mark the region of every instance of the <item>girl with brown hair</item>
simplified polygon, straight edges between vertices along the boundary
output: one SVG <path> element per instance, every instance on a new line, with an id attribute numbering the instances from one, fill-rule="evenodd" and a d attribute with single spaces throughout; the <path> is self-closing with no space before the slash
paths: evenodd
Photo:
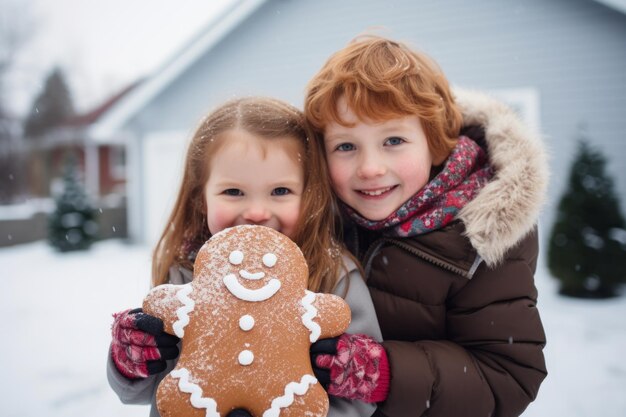
<path id="1" fill-rule="evenodd" d="M 310 133 L 302 113 L 294 107 L 276 99 L 253 97 L 229 101 L 212 112 L 203 120 L 193 136 L 187 152 L 181 186 L 170 217 L 153 254 L 152 284 L 186 284 L 192 280 L 195 256 L 200 247 L 214 234 L 226 228 L 242 224 L 264 225 L 283 233 L 299 245 L 308 263 L 310 272 L 309 289 L 316 292 L 334 292 L 345 297 L 353 312 L 349 332 L 366 333 L 380 339 L 380 333 L 372 304 L 358 268 L 335 238 L 335 210 L 323 153 L 309 141 Z M 178 355 L 177 338 L 162 332 L 162 322 L 137 310 L 128 310 L 115 315 L 108 373 L 110 385 L 125 403 L 152 403 L 152 416 L 158 415 L 154 396 L 158 382 L 174 367 L 174 360 Z M 332 399 L 330 415 L 369 416 L 374 410 L 368 404 Z"/>

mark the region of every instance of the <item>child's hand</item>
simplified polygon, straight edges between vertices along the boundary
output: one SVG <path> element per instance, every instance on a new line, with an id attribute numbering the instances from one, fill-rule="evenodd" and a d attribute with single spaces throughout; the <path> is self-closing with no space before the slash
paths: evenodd
<path id="1" fill-rule="evenodd" d="M 327 391 L 332 395 L 349 399 L 356 399 L 371 403 L 384 401 L 387 396 L 389 385 L 389 366 L 386 352 L 380 344 L 370 337 L 362 334 L 351 335 L 344 334 L 338 338 L 321 340 L 312 345 L 311 350 L 315 375 L 323 386 L 329 380 Z"/>
<path id="2" fill-rule="evenodd" d="M 112 358 L 117 368 L 121 374 L 130 379 L 146 378 L 150 375 L 164 371 L 166 367 L 165 359 L 174 359 L 180 354 L 177 345 L 180 339 L 163 331 L 163 322 L 156 317 L 143 313 L 142 308 L 127 310 L 114 314 L 114 319 L 112 327 L 112 342 L 111 346 Z"/>
<path id="3" fill-rule="evenodd" d="M 321 367 L 317 365 L 317 358 L 322 355 L 329 356 L 334 356 L 337 352 L 337 344 L 340 337 L 335 337 L 331 338 L 321 339 L 311 345 L 310 350 L 311 361 L 315 377 L 327 392 L 330 384 L 330 370 L 326 367 Z"/>

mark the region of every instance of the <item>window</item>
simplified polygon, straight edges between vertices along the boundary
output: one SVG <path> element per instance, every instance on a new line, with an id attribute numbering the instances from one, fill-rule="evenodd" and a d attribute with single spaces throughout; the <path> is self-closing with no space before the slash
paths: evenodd
<path id="1" fill-rule="evenodd" d="M 110 172 L 113 179 L 121 180 L 125 179 L 126 167 L 126 154 L 124 146 L 111 146 L 109 153 L 109 162 Z"/>
<path id="2" fill-rule="evenodd" d="M 540 107 L 539 92 L 536 88 L 528 87 L 523 88 L 499 89 L 489 91 L 489 93 L 512 107 L 520 117 L 525 124 L 537 132 L 540 132 Z"/>

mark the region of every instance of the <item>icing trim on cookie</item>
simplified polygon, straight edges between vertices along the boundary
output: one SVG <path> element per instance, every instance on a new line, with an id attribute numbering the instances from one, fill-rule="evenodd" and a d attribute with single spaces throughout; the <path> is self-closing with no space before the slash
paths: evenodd
<path id="1" fill-rule="evenodd" d="M 317 341 L 321 334 L 321 329 L 319 325 L 312 320 L 317 316 L 318 310 L 312 305 L 316 297 L 315 293 L 305 289 L 305 295 L 301 301 L 302 306 L 305 308 L 305 312 L 302 316 L 303 325 L 309 329 L 311 333 L 310 338 L 311 344 Z"/>
<path id="2" fill-rule="evenodd" d="M 273 278 L 264 286 L 258 289 L 254 290 L 249 289 L 240 284 L 234 274 L 231 274 L 224 276 L 223 280 L 226 287 L 234 296 L 242 300 L 254 302 L 264 301 L 272 297 L 280 289 L 281 283 L 278 279 Z"/>
<path id="3" fill-rule="evenodd" d="M 217 404 L 215 400 L 209 397 L 202 397 L 202 388 L 198 385 L 189 381 L 189 371 L 185 368 L 180 368 L 172 371 L 170 375 L 175 378 L 179 378 L 178 389 L 185 393 L 191 394 L 190 402 L 193 407 L 206 409 L 205 417 L 220 417 L 220 415 L 217 411 Z"/>
<path id="4" fill-rule="evenodd" d="M 263 413 L 263 417 L 278 417 L 280 414 L 280 408 L 287 408 L 294 402 L 294 394 L 299 395 L 303 395 L 308 391 L 309 387 L 317 383 L 317 379 L 313 376 L 309 374 L 306 374 L 302 377 L 300 382 L 291 382 L 286 385 L 284 395 L 276 398 L 271 402 L 271 408 L 267 410 Z"/>
<path id="5" fill-rule="evenodd" d="M 176 294 L 176 296 L 181 303 L 184 305 L 177 309 L 176 314 L 179 319 L 173 323 L 173 328 L 177 337 L 182 338 L 184 335 L 184 327 L 188 325 L 190 320 L 189 318 L 189 314 L 195 307 L 195 303 L 188 295 L 194 290 L 190 283 L 182 286 L 182 287 Z"/>

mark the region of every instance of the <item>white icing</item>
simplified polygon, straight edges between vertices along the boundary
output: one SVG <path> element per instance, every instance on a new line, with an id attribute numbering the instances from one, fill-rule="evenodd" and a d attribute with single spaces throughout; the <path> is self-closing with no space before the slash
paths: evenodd
<path id="1" fill-rule="evenodd" d="M 244 256 L 242 252 L 237 250 L 230 252 L 229 258 L 229 262 L 234 265 L 240 265 L 243 261 Z"/>
<path id="2" fill-rule="evenodd" d="M 317 316 L 318 310 L 312 305 L 316 297 L 316 293 L 306 290 L 305 291 L 305 295 L 301 301 L 301 305 L 305 308 L 305 312 L 302 316 L 303 325 L 309 329 L 311 333 L 310 338 L 311 343 L 317 341 L 321 334 L 321 329 L 319 325 L 312 320 Z"/>
<path id="3" fill-rule="evenodd" d="M 195 303 L 188 295 L 194 290 L 190 283 L 182 286 L 182 287 L 176 294 L 176 296 L 183 305 L 177 309 L 176 314 L 178 318 L 173 324 L 173 328 L 175 333 L 178 338 L 183 338 L 184 334 L 184 329 L 189 323 L 189 313 L 195 308 Z"/>
<path id="4" fill-rule="evenodd" d="M 248 289 L 241 285 L 234 274 L 228 274 L 223 279 L 224 283 L 228 290 L 236 297 L 245 301 L 257 302 L 266 300 L 273 296 L 280 288 L 281 284 L 278 279 L 273 278 L 264 286 L 255 290 Z"/>
<path id="5" fill-rule="evenodd" d="M 241 270 L 240 269 L 239 274 L 242 278 L 250 280 L 257 280 L 261 279 L 265 277 L 265 273 L 263 272 L 251 273 L 246 270 Z"/>
<path id="6" fill-rule="evenodd" d="M 196 384 L 189 381 L 189 372 L 185 367 L 171 371 L 170 375 L 175 378 L 179 378 L 178 388 L 185 393 L 191 394 L 190 401 L 193 407 L 206 409 L 205 417 L 221 417 L 217 410 L 217 404 L 214 399 L 207 397 L 202 397 L 202 388 Z"/>
<path id="7" fill-rule="evenodd" d="M 263 263 L 265 266 L 270 268 L 274 266 L 275 265 L 277 261 L 277 257 L 275 254 L 271 253 L 268 253 L 264 255 L 262 259 Z"/>
<path id="8" fill-rule="evenodd" d="M 271 402 L 271 407 L 263 413 L 263 417 L 278 417 L 280 414 L 280 409 L 288 407 L 294 402 L 294 394 L 299 395 L 304 395 L 308 390 L 310 386 L 316 384 L 317 380 L 313 375 L 306 374 L 302 377 L 300 382 L 291 382 L 286 385 L 284 395 L 276 398 Z"/>
<path id="9" fill-rule="evenodd" d="M 254 327 L 255 321 L 253 317 L 249 315 L 245 315 L 239 318 L 239 325 L 242 330 L 247 331 L 251 330 Z"/>
<path id="10" fill-rule="evenodd" d="M 244 350 L 239 353 L 238 360 L 241 365 L 245 366 L 249 365 L 253 362 L 254 358 L 254 353 L 249 350 Z"/>

